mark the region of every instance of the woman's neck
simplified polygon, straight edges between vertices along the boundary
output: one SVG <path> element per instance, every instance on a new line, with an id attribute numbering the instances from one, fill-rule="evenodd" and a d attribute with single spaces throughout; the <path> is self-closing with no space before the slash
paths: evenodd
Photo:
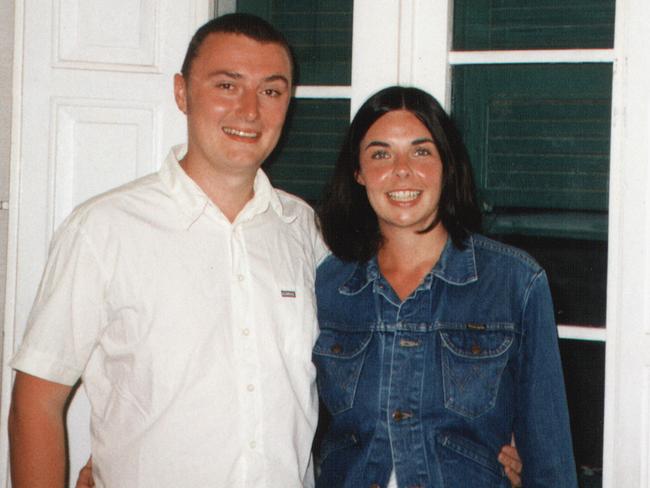
<path id="1" fill-rule="evenodd" d="M 382 231 L 383 242 L 378 252 L 377 259 L 381 273 L 389 283 L 402 301 L 406 299 L 417 287 L 426 275 L 438 261 L 447 241 L 448 234 L 440 222 L 436 227 L 427 233 L 419 234 L 411 230 L 405 231 L 401 229 L 387 232 Z"/>

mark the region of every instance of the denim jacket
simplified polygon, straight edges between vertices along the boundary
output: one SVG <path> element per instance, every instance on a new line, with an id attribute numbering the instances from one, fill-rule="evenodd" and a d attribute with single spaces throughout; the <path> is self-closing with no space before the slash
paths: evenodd
<path id="1" fill-rule="evenodd" d="M 316 484 L 318 488 L 385 488 L 394 468 L 399 488 L 485 488 L 510 486 L 497 457 L 502 445 L 510 443 L 513 432 L 524 467 L 522 475 L 524 488 L 575 488 L 577 484 L 564 386 L 551 298 L 545 273 L 528 254 L 479 235 L 472 235 L 462 251 L 448 242 L 438 262 L 409 297 L 402 302 L 379 272 L 376 258 L 362 264 L 343 262 L 330 255 L 317 270 L 316 290 L 321 331 L 313 352 L 320 397 L 331 417 L 322 443 Z"/>

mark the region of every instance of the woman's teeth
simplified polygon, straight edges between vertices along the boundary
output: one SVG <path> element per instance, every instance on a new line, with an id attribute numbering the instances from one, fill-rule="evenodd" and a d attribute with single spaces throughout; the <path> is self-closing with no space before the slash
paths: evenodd
<path id="1" fill-rule="evenodd" d="M 421 193 L 421 191 L 403 190 L 405 191 L 398 191 L 388 192 L 388 195 L 391 200 L 399 201 L 401 202 L 410 201 L 416 199 Z"/>

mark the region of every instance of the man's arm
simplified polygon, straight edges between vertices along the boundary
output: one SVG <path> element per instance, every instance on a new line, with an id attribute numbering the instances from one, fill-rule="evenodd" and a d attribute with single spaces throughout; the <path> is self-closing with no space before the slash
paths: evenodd
<path id="1" fill-rule="evenodd" d="M 76 484 L 74 488 L 91 488 L 95 486 L 92 470 L 92 457 L 90 457 L 87 462 L 85 466 L 80 470 Z"/>
<path id="2" fill-rule="evenodd" d="M 504 445 L 501 450 L 498 456 L 498 461 L 503 465 L 505 473 L 509 480 L 513 488 L 517 488 L 522 486 L 521 481 L 522 462 L 521 461 L 517 450 L 514 443 L 511 445 Z"/>
<path id="3" fill-rule="evenodd" d="M 38 378 L 21 372 L 17 372 L 13 392 L 9 420 L 10 455 L 12 484 L 14 488 L 64 488 L 66 471 L 65 427 L 64 416 L 66 402 L 72 387 Z"/>

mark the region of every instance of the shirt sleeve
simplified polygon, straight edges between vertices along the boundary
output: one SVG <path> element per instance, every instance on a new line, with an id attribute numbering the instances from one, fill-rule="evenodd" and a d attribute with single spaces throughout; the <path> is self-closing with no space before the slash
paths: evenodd
<path id="1" fill-rule="evenodd" d="M 519 377 L 517 395 L 517 412 L 514 429 L 516 442 L 523 464 L 522 479 L 524 487 L 531 488 L 538 487 L 577 488 L 576 467 L 574 462 L 568 410 L 551 295 L 545 273 L 541 271 L 533 277 L 526 294 L 523 316 L 523 334 L 519 360 Z"/>
<path id="2" fill-rule="evenodd" d="M 57 233 L 52 243 L 49 256 L 34 304 L 30 313 L 23 342 L 10 364 L 14 369 L 57 383 L 72 385 L 79 379 L 98 339 L 102 326 L 106 321 L 105 300 L 106 275 L 88 237 L 78 225 L 67 222 Z"/>

